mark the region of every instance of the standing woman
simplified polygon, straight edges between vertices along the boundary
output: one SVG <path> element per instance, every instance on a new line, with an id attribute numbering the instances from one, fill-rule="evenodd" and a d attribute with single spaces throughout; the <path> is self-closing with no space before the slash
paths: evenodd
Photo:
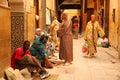
<path id="1" fill-rule="evenodd" d="M 62 22 L 60 26 L 60 28 L 57 32 L 59 37 L 60 37 L 60 42 L 59 53 L 59 57 L 61 60 L 65 60 L 65 65 L 71 64 L 73 60 L 73 46 L 72 31 L 71 20 L 68 15 L 67 13 L 63 12 L 61 16 L 62 18 Z"/>
<path id="2" fill-rule="evenodd" d="M 95 55 L 93 54 L 97 52 L 96 46 L 97 46 L 98 35 L 99 33 L 100 37 L 104 38 L 105 33 L 104 32 L 99 23 L 96 21 L 94 13 L 92 16 L 91 14 L 91 19 L 87 24 L 85 33 L 84 38 L 86 42 L 87 40 L 88 45 L 88 49 L 90 57 L 91 56 Z"/>
<path id="3" fill-rule="evenodd" d="M 77 17 L 78 16 L 74 16 L 73 20 L 73 24 L 74 32 L 75 39 L 78 39 L 79 25 L 79 21 Z"/>

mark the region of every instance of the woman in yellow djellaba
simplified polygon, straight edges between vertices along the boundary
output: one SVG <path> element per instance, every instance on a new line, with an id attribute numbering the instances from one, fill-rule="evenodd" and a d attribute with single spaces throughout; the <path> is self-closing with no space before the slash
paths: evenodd
<path id="1" fill-rule="evenodd" d="M 94 56 L 94 53 L 97 53 L 97 49 L 96 49 L 98 37 L 98 33 L 100 36 L 100 37 L 104 38 L 105 34 L 99 23 L 97 22 L 94 14 L 92 14 L 91 17 L 91 19 L 87 24 L 84 36 L 84 38 L 88 45 L 88 51 L 90 56 Z"/>

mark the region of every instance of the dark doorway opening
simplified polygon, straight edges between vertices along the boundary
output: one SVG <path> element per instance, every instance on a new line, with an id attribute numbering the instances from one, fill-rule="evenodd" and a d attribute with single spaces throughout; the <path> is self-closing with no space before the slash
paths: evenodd
<path id="1" fill-rule="evenodd" d="M 34 0 L 35 11 L 35 15 L 37 16 L 35 16 L 36 28 L 39 28 L 39 0 Z"/>

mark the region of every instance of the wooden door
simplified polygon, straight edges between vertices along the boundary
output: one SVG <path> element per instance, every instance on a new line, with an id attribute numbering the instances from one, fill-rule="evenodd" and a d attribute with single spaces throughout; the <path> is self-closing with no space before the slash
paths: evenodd
<path id="1" fill-rule="evenodd" d="M 105 17 L 104 26 L 106 37 L 109 37 L 109 10 L 110 4 L 110 0 L 105 0 L 105 14 L 104 19 Z"/>

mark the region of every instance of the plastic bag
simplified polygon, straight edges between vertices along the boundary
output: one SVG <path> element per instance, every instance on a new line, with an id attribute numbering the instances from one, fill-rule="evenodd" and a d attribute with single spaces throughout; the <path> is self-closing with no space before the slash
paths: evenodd
<path id="1" fill-rule="evenodd" d="M 82 47 L 82 53 L 86 55 L 88 54 L 88 45 L 86 41 Z"/>

